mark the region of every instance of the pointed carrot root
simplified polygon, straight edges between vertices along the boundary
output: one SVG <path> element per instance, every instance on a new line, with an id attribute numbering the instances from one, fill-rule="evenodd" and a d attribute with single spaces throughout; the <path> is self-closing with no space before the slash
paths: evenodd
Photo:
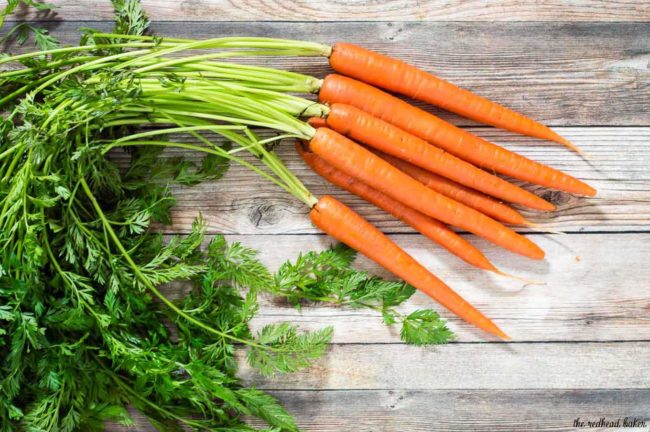
<path id="1" fill-rule="evenodd" d="M 440 222 L 404 205 L 381 192 L 359 181 L 337 169 L 315 154 L 305 150 L 301 143 L 296 143 L 296 149 L 304 161 L 318 174 L 331 183 L 371 203 L 396 217 L 412 227 L 423 235 L 471 265 L 489 271 L 498 271 L 479 249 Z"/>
<path id="2" fill-rule="evenodd" d="M 553 141 L 557 142 L 564 145 L 565 146 L 583 157 L 587 155 L 584 151 L 574 144 L 567 139 L 563 137 L 556 133 L 554 133 L 556 137 Z"/>
<path id="3" fill-rule="evenodd" d="M 539 232 L 547 233 L 552 234 L 565 235 L 566 233 L 561 231 L 555 230 L 548 228 L 546 228 L 538 224 L 532 222 L 526 221 L 523 225 Z"/>
<path id="4" fill-rule="evenodd" d="M 310 218 L 316 227 L 338 240 L 358 251 L 384 268 L 425 293 L 465 321 L 505 340 L 511 339 L 500 328 L 419 263 L 374 226 L 351 209 L 332 197 L 327 195 L 320 198 L 318 202 L 310 212 Z"/>
<path id="5" fill-rule="evenodd" d="M 543 281 L 534 280 L 519 276 L 510 274 L 497 269 L 496 268 L 493 272 L 498 275 L 508 278 L 516 280 L 518 280 L 527 284 L 536 285 L 543 285 L 546 283 Z"/>
<path id="6" fill-rule="evenodd" d="M 320 101 L 328 103 L 343 103 L 352 105 L 448 152 L 479 167 L 532 183 L 581 195 L 593 196 L 597 193 L 594 188 L 571 176 L 553 168 L 529 159 L 487 141 L 385 92 L 365 83 L 339 75 L 328 75 L 324 80 L 318 96 Z"/>
<path id="7" fill-rule="evenodd" d="M 429 103 L 479 122 L 526 135 L 560 143 L 578 152 L 580 150 L 546 126 L 512 110 L 469 91 L 402 61 L 349 43 L 336 43 L 333 48 L 330 58 L 330 63 L 333 69 L 340 73 L 387 90 Z"/>

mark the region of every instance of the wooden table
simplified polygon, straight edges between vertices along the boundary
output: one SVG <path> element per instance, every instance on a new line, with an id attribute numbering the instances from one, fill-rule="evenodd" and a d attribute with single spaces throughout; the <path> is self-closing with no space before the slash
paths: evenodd
<path id="1" fill-rule="evenodd" d="M 382 431 L 485 430 L 496 431 L 573 430 L 576 418 L 581 421 L 630 417 L 646 421 L 650 428 L 650 21 L 650 3 L 632 0 L 614 2 L 509 0 L 505 2 L 397 0 L 367 2 L 348 0 L 321 2 L 314 0 L 144 0 L 156 33 L 192 37 L 253 35 L 308 39 L 326 42 L 348 40 L 400 57 L 544 122 L 584 149 L 590 156 L 588 162 L 556 145 L 480 126 L 447 114 L 433 111 L 483 137 L 588 181 L 600 191 L 594 200 L 530 187 L 559 206 L 555 214 L 528 214 L 531 219 L 566 235 L 528 234 L 549 253 L 544 262 L 530 262 L 471 238 L 504 270 L 546 282 L 535 286 L 500 278 L 471 269 L 387 215 L 325 183 L 308 170 L 286 144 L 279 153 L 315 194 L 331 193 L 355 208 L 491 317 L 514 337 L 511 343 L 495 342 L 445 313 L 459 337 L 456 343 L 433 348 L 416 348 L 402 344 L 395 329 L 386 328 L 374 312 L 311 306 L 301 312 L 267 301 L 255 325 L 284 320 L 297 322 L 307 329 L 335 326 L 334 343 L 326 357 L 310 370 L 277 379 L 263 379 L 243 365 L 240 377 L 278 396 L 307 431 Z M 272 267 L 302 251 L 327 247 L 332 241 L 311 227 L 303 205 L 243 168 L 234 167 L 222 182 L 175 190 L 178 201 L 170 233 L 185 233 L 199 210 L 206 216 L 211 232 L 229 233 L 228 238 L 262 250 L 264 260 Z M 111 9 L 109 0 L 59 0 L 58 22 L 48 24 L 66 42 L 76 42 L 79 26 L 110 28 Z M 324 60 L 278 60 L 273 65 L 323 75 L 329 71 Z M 436 307 L 423 295 L 415 295 L 405 308 Z M 384 274 L 367 260 L 359 259 L 358 266 Z M 138 430 L 150 430 L 142 423 Z"/>

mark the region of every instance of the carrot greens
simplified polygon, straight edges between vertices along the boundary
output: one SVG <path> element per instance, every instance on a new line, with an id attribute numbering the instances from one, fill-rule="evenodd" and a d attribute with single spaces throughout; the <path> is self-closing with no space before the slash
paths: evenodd
<path id="1" fill-rule="evenodd" d="M 314 129 L 294 117 L 297 111 L 319 116 L 327 107 L 270 90 L 295 88 L 296 76 L 286 72 L 269 81 L 266 71 L 246 66 L 237 67 L 201 59 L 177 63 L 162 56 L 200 47 L 230 47 L 256 54 L 288 49 L 295 53 L 322 50 L 319 44 L 271 42 L 253 38 L 226 38 L 199 43 L 139 36 L 149 24 L 137 1 L 115 0 L 116 29 L 114 34 L 86 33 L 79 47 L 50 47 L 45 51 L 0 57 L 0 64 L 21 63 L 23 68 L 0 72 L 3 112 L 0 122 L 0 334 L 0 431 L 29 430 L 68 431 L 100 431 L 107 419 L 131 425 L 127 404 L 134 406 L 159 430 L 256 430 L 244 421 L 244 416 L 258 416 L 273 430 L 298 430 L 292 416 L 271 396 L 237 379 L 237 352 L 245 349 L 247 362 L 264 375 L 295 372 L 324 354 L 333 332 L 330 327 L 306 333 L 290 323 L 269 324 L 254 332 L 251 322 L 259 311 L 258 295 L 271 293 L 295 304 L 310 300 L 377 311 L 388 324 L 402 322 L 402 337 L 408 343 L 439 343 L 452 338 L 443 321 L 432 311 L 402 315 L 395 308 L 414 293 L 411 286 L 374 277 L 352 268 L 353 253 L 340 246 L 320 253 L 309 252 L 272 273 L 259 260 L 256 251 L 218 235 L 207 240 L 205 221 L 199 216 L 186 236 L 162 236 L 154 226 L 172 223 L 171 210 L 175 203 L 171 188 L 219 180 L 233 163 L 243 165 L 313 207 L 317 200 L 272 150 L 284 138 L 309 138 Z M 178 149 L 203 156 L 198 163 L 176 156 Z M 175 298 L 168 297 L 170 284 L 187 288 Z M 259 137 L 256 127 L 272 128 L 277 135 Z M 242 86 L 253 79 L 260 87 Z"/>

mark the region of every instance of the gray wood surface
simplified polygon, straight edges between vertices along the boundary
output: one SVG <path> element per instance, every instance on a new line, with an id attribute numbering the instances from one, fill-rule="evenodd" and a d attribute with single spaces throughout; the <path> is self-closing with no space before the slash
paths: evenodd
<path id="1" fill-rule="evenodd" d="M 542 281 L 545 285 L 530 285 L 471 268 L 421 236 L 403 234 L 390 236 L 400 245 L 466 298 L 490 316 L 518 342 L 621 341 L 650 341 L 650 301 L 647 290 L 650 282 L 650 270 L 645 263 L 650 255 L 650 234 L 646 233 L 613 234 L 534 235 L 530 237 L 547 251 L 548 257 L 544 262 L 533 262 L 499 250 L 471 236 L 466 237 L 486 252 L 488 257 L 503 270 L 528 278 Z M 255 329 L 271 322 L 286 320 L 298 323 L 306 329 L 315 329 L 330 325 L 335 326 L 334 341 L 342 344 L 399 343 L 398 329 L 384 326 L 379 315 L 365 310 L 357 311 L 348 308 L 306 307 L 300 311 L 266 297 L 255 323 Z M 234 235 L 226 238 L 260 249 L 260 258 L 273 270 L 287 259 L 294 259 L 300 251 L 322 249 L 334 242 L 325 235 Z M 425 294 L 417 293 L 404 307 L 404 312 L 424 307 L 437 309 L 446 317 L 457 334 L 459 342 L 486 341 L 484 335 L 435 305 Z M 387 277 L 391 276 L 365 257 L 358 257 L 356 264 L 359 268 Z"/>
<path id="2" fill-rule="evenodd" d="M 555 0 L 546 1 L 524 0 L 489 1 L 473 0 L 394 0 L 375 1 L 336 0 L 325 3 L 318 0 L 142 0 L 151 18 L 158 21 L 326 21 L 419 21 L 430 20 L 453 21 L 593 21 L 647 21 L 650 17 L 650 7 L 647 2 L 635 0 L 602 1 L 596 0 L 565 1 Z M 112 8 L 107 0 L 48 0 L 59 7 L 57 15 L 67 20 L 112 20 Z M 42 18 L 44 14 L 30 13 L 24 15 L 28 18 Z"/>
<path id="3" fill-rule="evenodd" d="M 397 344 L 356 344 L 332 345 L 327 355 L 310 369 L 285 376 L 280 379 L 265 379 L 245 365 L 240 372 L 244 382 L 266 389 L 316 389 L 320 390 L 353 389 L 416 389 L 420 390 L 467 389 L 551 389 L 558 388 L 587 389 L 650 388 L 650 376 L 646 369 L 638 366 L 650 364 L 650 342 L 644 342 L 571 344 L 567 343 L 502 343 L 450 344 L 428 348 Z M 626 355 L 621 355 L 622 348 Z"/>
<path id="4" fill-rule="evenodd" d="M 442 311 L 459 337 L 457 342 L 442 347 L 414 348 L 400 343 L 397 329 L 385 328 L 377 315 L 364 311 L 316 306 L 297 311 L 266 297 L 254 326 L 290 319 L 308 330 L 334 325 L 335 341 L 326 357 L 307 372 L 264 380 L 243 364 L 241 378 L 278 396 L 307 431 L 494 431 L 573 430 L 574 419 L 636 417 L 650 422 L 650 271 L 647 262 L 650 252 L 650 3 L 638 1 L 556 1 L 510 0 L 502 2 L 423 0 L 355 1 L 273 0 L 143 0 L 157 33 L 177 36 L 210 37 L 242 34 L 307 39 L 330 43 L 340 40 L 352 41 L 404 59 L 553 126 L 590 154 L 588 162 L 557 146 L 483 127 L 434 109 L 427 109 L 492 141 L 583 178 L 599 189 L 598 198 L 586 199 L 526 186 L 559 205 L 554 214 L 526 214 L 547 228 L 565 230 L 569 235 L 527 234 L 548 251 L 544 262 L 529 262 L 467 235 L 503 270 L 544 281 L 546 285 L 529 285 L 473 270 L 386 215 L 324 183 L 304 166 L 286 143 L 278 153 L 315 194 L 331 193 L 354 207 L 507 330 L 516 341 L 507 344 L 490 340 Z M 261 249 L 262 259 L 272 268 L 301 251 L 325 248 L 333 241 L 311 227 L 304 207 L 272 186 L 260 182 L 254 174 L 234 166 L 221 182 L 174 190 L 178 200 L 172 227 L 160 227 L 166 234 L 185 232 L 200 210 L 207 219 L 210 231 L 230 234 L 227 238 Z M 107 0 L 49 0 L 61 6 L 56 16 L 25 14 L 18 18 L 44 18 L 52 32 L 68 43 L 77 42 L 79 26 L 111 29 L 111 7 Z M 322 76 L 330 71 L 324 59 L 284 59 L 266 64 Z M 436 306 L 424 295 L 416 294 L 403 310 Z M 357 266 L 384 275 L 378 267 L 361 257 Z M 153 430 L 138 415 L 137 431 Z M 170 297 L 181 287 L 168 289 Z M 113 425 L 109 431 L 125 430 Z"/>

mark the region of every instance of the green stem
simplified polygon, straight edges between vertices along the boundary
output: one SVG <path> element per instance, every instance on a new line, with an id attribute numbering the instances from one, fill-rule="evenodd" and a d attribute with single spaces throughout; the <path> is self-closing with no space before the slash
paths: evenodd
<path id="1" fill-rule="evenodd" d="M 94 67 L 108 62 L 126 57 L 130 57 L 134 56 L 143 55 L 150 52 L 150 50 L 140 50 L 138 51 L 134 51 L 124 52 L 104 57 L 99 58 L 95 60 L 69 69 L 63 72 L 56 74 L 35 89 L 34 93 L 37 93 L 41 91 L 45 88 L 59 80 L 75 73 L 94 69 Z"/>
<path id="2" fill-rule="evenodd" d="M 186 46 L 192 46 L 192 48 L 182 48 L 186 49 L 215 48 L 261 48 L 274 49 L 299 52 L 304 56 L 324 56 L 329 57 L 331 54 L 331 47 L 327 45 L 306 41 L 273 38 L 257 37 L 227 37 L 202 40 L 174 38 L 161 38 L 152 36 L 140 35 L 122 35 L 110 33 L 95 33 L 96 36 L 102 37 L 149 41 L 159 41 L 167 43 L 177 43 Z M 195 46 L 199 41 L 199 48 Z"/>
<path id="3" fill-rule="evenodd" d="M 0 78 L 5 78 L 17 76 L 22 75 L 27 75 L 33 73 L 38 73 L 39 71 L 56 68 L 63 66 L 84 62 L 98 58 L 98 56 L 81 56 L 70 59 L 65 59 L 49 62 L 44 64 L 37 67 L 33 67 L 0 72 Z"/>
<path id="4" fill-rule="evenodd" d="M 268 104 L 294 117 L 303 116 L 309 116 L 326 117 L 330 110 L 327 106 L 314 101 L 277 91 L 256 87 L 248 83 L 243 84 L 238 82 L 218 80 L 211 80 L 204 78 L 186 80 L 176 86 L 181 93 L 170 95 L 180 99 L 187 95 L 202 99 L 210 95 L 212 99 L 219 102 L 223 101 L 222 95 L 226 92 L 251 99 L 256 99 L 260 102 Z M 170 96 L 168 87 L 161 86 L 159 78 L 144 78 L 140 80 L 145 95 L 153 94 Z"/>
<path id="5" fill-rule="evenodd" d="M 0 160 L 1 160 L 8 156 L 12 153 L 19 148 L 23 146 L 23 142 L 19 142 L 15 144 L 8 149 L 1 153 L 0 154 Z"/>
<path id="6" fill-rule="evenodd" d="M 219 131 L 224 130 L 243 130 L 247 127 L 238 125 L 206 125 L 202 126 L 189 126 L 149 131 L 134 134 L 123 137 L 112 142 L 117 145 L 123 142 L 128 141 L 137 140 L 141 138 L 174 133 L 180 133 L 201 130 Z M 105 154 L 107 150 L 103 150 L 101 154 Z"/>
<path id="7" fill-rule="evenodd" d="M 181 96 L 187 96 L 198 101 L 203 101 L 214 111 L 239 116 L 228 120 L 273 129 L 289 133 L 294 133 L 302 139 L 311 139 L 316 130 L 308 124 L 287 113 L 290 108 L 286 108 L 280 99 L 275 101 L 265 101 L 251 97 L 252 95 L 240 96 L 226 90 L 219 90 L 215 88 L 210 94 L 203 93 L 191 90 L 183 90 Z M 192 111 L 175 111 L 175 113 L 187 116 L 196 116 L 218 120 L 223 120 L 213 114 L 205 113 L 198 114 Z M 160 97 L 150 98 L 151 102 L 157 102 L 165 103 L 165 99 Z M 176 101 L 179 105 L 192 106 L 191 102 L 182 102 Z M 175 103 L 172 98 L 170 104 Z"/>

